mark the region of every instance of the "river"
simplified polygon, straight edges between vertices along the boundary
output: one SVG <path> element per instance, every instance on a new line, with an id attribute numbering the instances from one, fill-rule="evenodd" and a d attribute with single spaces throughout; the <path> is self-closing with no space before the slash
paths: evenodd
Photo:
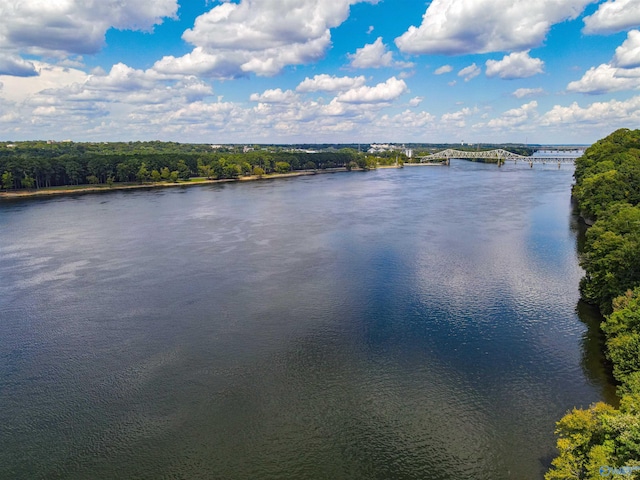
<path id="1" fill-rule="evenodd" d="M 554 453 L 554 424 L 568 409 L 614 398 L 598 352 L 597 318 L 579 301 L 578 222 L 570 206 L 571 166 L 508 164 L 501 166 L 453 160 L 451 167 L 414 167 L 193 187 L 0 202 L 0 478 L 25 479 L 200 479 L 541 479 Z"/>

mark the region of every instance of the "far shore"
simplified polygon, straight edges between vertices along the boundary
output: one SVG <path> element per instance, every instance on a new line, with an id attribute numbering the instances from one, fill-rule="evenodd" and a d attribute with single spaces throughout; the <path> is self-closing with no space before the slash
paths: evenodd
<path id="1" fill-rule="evenodd" d="M 186 187 L 226 183 L 234 183 L 248 181 L 266 180 L 314 175 L 319 174 L 344 172 L 349 171 L 345 168 L 331 168 L 333 169 L 315 170 L 306 170 L 279 174 L 277 173 L 258 176 L 254 175 L 242 177 L 235 179 L 228 179 L 210 180 L 203 178 L 194 178 L 189 181 L 173 182 L 164 182 L 137 184 L 119 184 L 115 183 L 111 186 L 105 185 L 91 185 L 67 186 L 44 188 L 33 190 L 25 190 L 4 192 L 0 192 L 0 200 L 21 199 L 28 198 L 57 196 L 81 194 L 109 192 L 127 190 L 136 190 L 175 187 Z"/>
<path id="2" fill-rule="evenodd" d="M 31 190 L 5 191 L 0 192 L 0 200 L 23 199 L 28 198 L 58 196 L 119 191 L 126 190 L 135 190 L 177 187 L 186 187 L 225 183 L 231 183 L 309 176 L 319 174 L 335 173 L 364 170 L 357 168 L 350 170 L 344 167 L 335 168 L 315 170 L 305 170 L 286 173 L 273 173 L 260 176 L 253 175 L 241 177 L 236 179 L 219 179 L 193 178 L 188 181 L 134 184 L 130 183 L 122 184 L 114 183 L 111 187 L 105 184 L 97 185 L 64 186 L 56 187 L 50 187 Z M 411 164 L 406 162 L 403 166 L 437 166 L 442 164 L 425 163 Z M 376 169 L 402 168 L 403 165 L 378 165 Z"/>

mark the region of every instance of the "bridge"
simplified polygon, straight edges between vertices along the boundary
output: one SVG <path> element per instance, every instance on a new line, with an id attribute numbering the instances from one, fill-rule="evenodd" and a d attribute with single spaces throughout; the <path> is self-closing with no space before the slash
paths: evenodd
<path id="1" fill-rule="evenodd" d="M 542 151 L 550 153 L 547 155 L 541 155 L 525 156 L 521 155 L 501 149 L 497 149 L 488 151 L 463 151 L 452 149 L 448 149 L 426 156 L 420 157 L 420 163 L 446 163 L 448 166 L 450 159 L 471 159 L 494 160 L 500 165 L 508 160 L 528 162 L 532 167 L 534 163 L 542 163 L 573 164 L 577 158 L 581 157 L 585 150 L 561 151 Z"/>

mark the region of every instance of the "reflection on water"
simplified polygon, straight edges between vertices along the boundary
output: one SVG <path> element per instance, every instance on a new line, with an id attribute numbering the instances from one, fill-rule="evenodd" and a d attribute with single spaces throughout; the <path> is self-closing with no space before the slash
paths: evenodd
<path id="1" fill-rule="evenodd" d="M 540 479 L 554 449 L 553 424 L 569 409 L 612 397 L 599 352 L 596 324 L 586 319 L 577 289 L 582 272 L 577 263 L 575 226 L 569 199 L 572 171 L 551 166 L 488 165 L 454 161 L 450 167 L 419 167 L 261 182 L 0 204 L 0 432 L 0 478 L 319 478 Z"/>
<path id="2" fill-rule="evenodd" d="M 583 357 L 583 368 L 586 375 L 594 385 L 601 385 L 603 400 L 612 405 L 618 407 L 619 405 L 619 399 L 616 394 L 615 380 L 612 375 L 611 365 L 606 360 L 603 356 L 605 338 L 600 329 L 600 325 L 604 320 L 599 310 L 596 306 L 591 305 L 579 300 L 576 309 L 579 319 L 587 326 L 587 330 L 584 335 L 582 343 Z"/>

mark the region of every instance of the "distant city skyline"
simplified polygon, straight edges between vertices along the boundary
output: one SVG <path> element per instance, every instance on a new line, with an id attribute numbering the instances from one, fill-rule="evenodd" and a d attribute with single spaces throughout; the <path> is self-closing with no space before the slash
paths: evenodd
<path id="1" fill-rule="evenodd" d="M 117 141 L 154 140 L 205 143 L 484 143 L 589 144 L 619 128 L 640 128 L 640 0 L 434 0 L 430 2 L 378 0 L 224 0 L 155 0 L 146 4 L 130 0 L 21 0 L 3 0 L 0 7 L 0 141 L 34 140 Z"/>

